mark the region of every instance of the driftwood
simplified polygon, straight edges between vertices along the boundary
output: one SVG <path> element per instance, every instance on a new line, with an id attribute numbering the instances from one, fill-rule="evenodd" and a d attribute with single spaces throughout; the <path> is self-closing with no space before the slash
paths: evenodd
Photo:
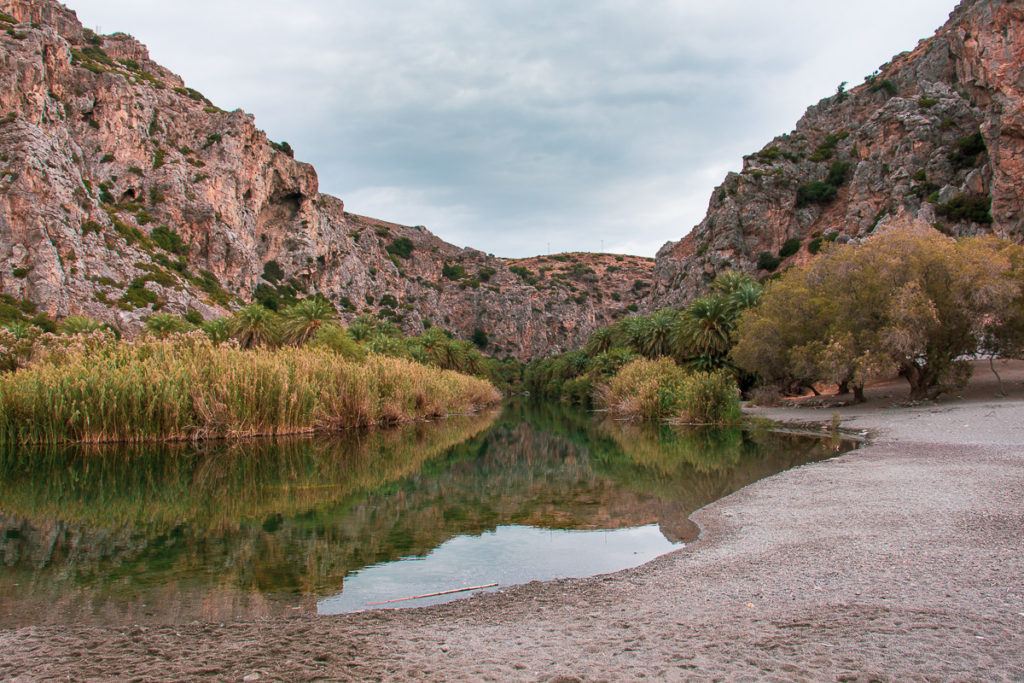
<path id="1" fill-rule="evenodd" d="M 374 602 L 365 603 L 365 606 L 372 606 L 410 600 L 444 595 L 495 587 L 499 585 L 498 583 L 493 583 L 489 584 L 449 590 L 419 595 Z"/>

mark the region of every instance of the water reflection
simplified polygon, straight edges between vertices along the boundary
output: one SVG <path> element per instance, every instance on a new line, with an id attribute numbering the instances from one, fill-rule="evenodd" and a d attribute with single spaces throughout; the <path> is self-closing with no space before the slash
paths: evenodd
<path id="1" fill-rule="evenodd" d="M 556 405 L 509 407 L 503 413 L 330 440 L 313 439 L 139 449 L 78 447 L 44 451 L 19 449 L 0 454 L 0 624 L 79 622 L 165 622 L 262 616 L 316 609 L 317 596 L 354 594 L 359 570 L 406 557 L 422 557 L 458 537 L 505 536 L 507 526 L 553 529 L 625 529 L 657 525 L 668 544 L 693 539 L 697 530 L 686 517 L 695 509 L 769 473 L 836 453 L 834 445 L 814 439 L 761 432 L 690 432 L 599 421 Z"/>

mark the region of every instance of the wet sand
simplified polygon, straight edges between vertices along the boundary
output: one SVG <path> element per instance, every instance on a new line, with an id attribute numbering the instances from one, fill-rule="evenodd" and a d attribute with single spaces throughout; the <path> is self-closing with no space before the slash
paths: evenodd
<path id="1" fill-rule="evenodd" d="M 126 680 L 489 680 L 560 681 L 637 680 L 1024 680 L 1024 363 L 1003 366 L 1008 397 L 996 398 L 991 376 L 981 366 L 969 390 L 940 403 L 908 407 L 893 406 L 907 392 L 904 384 L 874 386 L 866 406 L 754 409 L 755 414 L 791 422 L 825 424 L 839 411 L 843 428 L 871 433 L 869 445 L 832 460 L 790 470 L 754 484 L 693 514 L 703 533 L 696 543 L 641 567 L 601 577 L 534 584 L 434 607 L 329 617 L 304 616 L 235 623 L 142 628 L 36 627 L 0 631 L 0 680 Z"/>

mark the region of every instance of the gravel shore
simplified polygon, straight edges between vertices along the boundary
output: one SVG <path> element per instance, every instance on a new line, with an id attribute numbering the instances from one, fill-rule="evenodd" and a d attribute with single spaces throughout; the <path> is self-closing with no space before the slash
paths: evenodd
<path id="1" fill-rule="evenodd" d="M 959 400 L 913 407 L 891 407 L 884 387 L 877 388 L 866 407 L 757 409 L 758 415 L 793 422 L 825 424 L 839 411 L 843 428 L 868 431 L 871 444 L 834 459 L 779 473 L 699 510 L 693 517 L 703 530 L 699 541 L 641 567 L 591 579 L 529 584 L 503 592 L 423 609 L 372 612 L 338 617 L 301 617 L 240 623 L 141 628 L 34 627 L 0 631 L 0 680 L 181 680 L 208 677 L 220 680 L 449 680 L 600 681 L 636 680 L 1024 680 L 1024 384 L 1010 372 L 1009 397 L 995 398 L 991 383 L 980 379 Z"/>

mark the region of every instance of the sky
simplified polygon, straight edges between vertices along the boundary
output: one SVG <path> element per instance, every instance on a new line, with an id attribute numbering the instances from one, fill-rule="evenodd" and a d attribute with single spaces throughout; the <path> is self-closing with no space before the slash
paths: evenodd
<path id="1" fill-rule="evenodd" d="M 86 26 L 103 33 L 126 32 L 148 45 L 152 59 L 175 72 L 223 109 L 245 109 L 273 140 L 290 142 L 298 158 L 316 166 L 322 191 L 344 199 L 347 211 L 410 225 L 422 225 L 449 242 L 509 258 L 576 250 L 653 255 L 664 242 L 681 238 L 703 219 L 713 189 L 750 154 L 792 128 L 807 107 L 834 93 L 842 80 L 855 85 L 894 55 L 913 48 L 945 22 L 955 0 L 859 0 L 855 2 L 804 0 L 305 0 L 65 0 Z"/>

